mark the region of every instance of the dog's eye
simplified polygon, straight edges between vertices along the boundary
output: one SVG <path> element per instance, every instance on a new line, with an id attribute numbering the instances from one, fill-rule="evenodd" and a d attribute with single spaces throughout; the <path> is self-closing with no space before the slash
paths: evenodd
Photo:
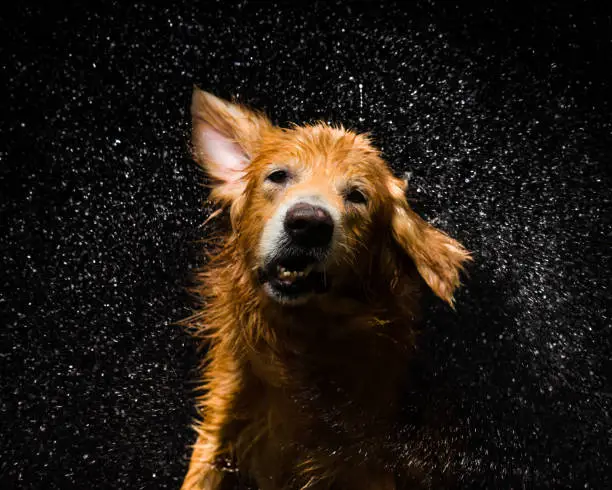
<path id="1" fill-rule="evenodd" d="M 289 178 L 289 175 L 287 171 L 283 170 L 275 170 L 266 177 L 266 181 L 267 180 L 276 184 L 282 184 L 286 183 Z"/>
<path id="2" fill-rule="evenodd" d="M 365 204 L 367 203 L 367 199 L 366 197 L 360 190 L 356 189 L 348 189 L 345 195 L 345 199 L 350 202 L 354 204 Z"/>

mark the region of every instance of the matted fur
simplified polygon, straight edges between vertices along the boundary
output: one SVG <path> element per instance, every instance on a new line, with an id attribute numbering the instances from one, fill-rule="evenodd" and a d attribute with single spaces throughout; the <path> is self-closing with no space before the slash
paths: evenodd
<path id="1" fill-rule="evenodd" d="M 462 266 L 471 257 L 459 243 L 425 222 L 412 211 L 405 197 L 406 183 L 393 175 L 367 137 L 339 127 L 320 124 L 282 129 L 274 126 L 267 118 L 244 107 L 220 100 L 195 88 L 192 107 L 194 156 L 213 180 L 212 198 L 229 211 L 231 225 L 198 281 L 203 309 L 185 322 L 208 350 L 203 360 L 198 410 L 202 419 L 195 425 L 198 435 L 182 490 L 220 488 L 225 476 L 225 461 L 253 480 L 261 490 L 300 489 L 373 489 L 390 490 L 400 487 L 401 468 L 389 467 L 393 457 L 385 441 L 393 436 L 408 360 L 414 347 L 421 287 L 425 284 L 451 306 Z M 329 270 L 335 282 L 331 292 L 312 297 L 306 304 L 291 307 L 274 301 L 263 292 L 257 278 L 258 248 L 264 226 L 282 201 L 305 189 L 321 193 L 343 215 L 341 249 Z M 305 176 L 296 184 L 274 193 L 262 190 L 263 175 L 280 162 Z M 357 180 L 369 197 L 367 205 L 356 210 L 344 203 L 340 187 L 351 179 Z"/>

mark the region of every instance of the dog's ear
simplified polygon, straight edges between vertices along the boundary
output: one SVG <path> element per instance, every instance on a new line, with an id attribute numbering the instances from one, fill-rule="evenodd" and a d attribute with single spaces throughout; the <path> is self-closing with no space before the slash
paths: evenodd
<path id="1" fill-rule="evenodd" d="M 204 169 L 214 182 L 211 198 L 223 204 L 230 204 L 243 192 L 246 185 L 244 178 L 247 168 L 258 148 L 263 132 L 272 127 L 270 121 L 264 116 L 235 103 L 230 103 L 194 87 L 191 106 L 192 124 L 192 139 L 193 157 Z"/>
<path id="2" fill-rule="evenodd" d="M 472 260 L 468 251 L 458 242 L 426 222 L 411 209 L 407 201 L 405 194 L 407 183 L 394 177 L 389 182 L 389 189 L 391 193 L 393 205 L 391 223 L 393 238 L 405 253 L 409 255 L 421 276 L 434 293 L 452 307 L 454 306 L 454 292 L 460 284 L 460 273 L 463 269 L 466 262 Z"/>

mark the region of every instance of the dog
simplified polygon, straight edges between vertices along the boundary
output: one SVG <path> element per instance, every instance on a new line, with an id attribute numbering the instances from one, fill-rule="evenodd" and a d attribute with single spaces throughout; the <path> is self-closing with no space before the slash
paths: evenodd
<path id="1" fill-rule="evenodd" d="M 414 348 L 423 286 L 428 287 L 442 300 L 453 307 L 453 297 L 470 254 L 460 243 L 427 223 L 412 210 L 406 198 L 407 183 L 392 173 L 367 135 L 324 123 L 279 128 L 263 114 L 194 87 L 191 109 L 193 158 L 205 171 L 211 183 L 211 198 L 227 214 L 227 230 L 197 282 L 204 307 L 186 322 L 207 349 L 202 366 L 201 395 L 198 399 L 197 437 L 182 490 L 221 488 L 232 470 L 248 478 L 261 490 L 311 489 L 392 490 L 401 487 L 401 470 L 389 466 L 394 457 L 385 435 L 395 433 L 402 385 L 406 382 L 406 367 Z"/>

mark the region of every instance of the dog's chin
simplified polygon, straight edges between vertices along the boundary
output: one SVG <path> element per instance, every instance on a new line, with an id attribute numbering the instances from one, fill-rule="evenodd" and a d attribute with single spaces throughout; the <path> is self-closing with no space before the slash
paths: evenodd
<path id="1" fill-rule="evenodd" d="M 258 271 L 263 290 L 270 298 L 281 305 L 296 306 L 306 304 L 313 296 L 325 293 L 329 290 L 330 283 L 329 278 L 325 273 L 323 264 L 313 257 L 307 256 L 290 256 L 281 257 L 269 262 Z"/>
<path id="2" fill-rule="evenodd" d="M 270 282 L 263 284 L 263 289 L 266 294 L 277 303 L 286 306 L 298 306 L 306 304 L 312 297 L 314 293 L 307 291 L 290 291 L 283 287 L 280 287 Z"/>

